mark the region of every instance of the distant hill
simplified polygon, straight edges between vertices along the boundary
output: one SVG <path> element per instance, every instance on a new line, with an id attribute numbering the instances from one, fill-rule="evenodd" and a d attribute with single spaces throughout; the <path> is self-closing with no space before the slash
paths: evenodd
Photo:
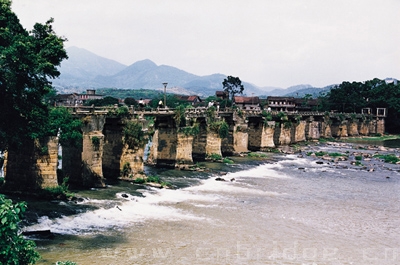
<path id="1" fill-rule="evenodd" d="M 124 65 L 115 61 L 97 55 L 84 49 L 75 47 L 66 48 L 69 59 L 62 62 L 60 69 L 61 74 L 59 79 L 53 80 L 53 84 L 59 92 L 66 93 L 84 91 L 89 88 L 97 88 L 144 89 L 163 90 L 162 82 L 168 82 L 167 90 L 171 93 L 188 94 L 194 94 L 202 96 L 206 96 L 215 95 L 215 91 L 222 90 L 222 83 L 226 76 L 222 74 L 214 74 L 206 76 L 198 76 L 172 66 L 162 65 L 157 65 L 149 59 L 136 62 L 129 66 Z M 265 90 L 242 80 L 245 89 L 244 93 L 248 95 L 259 95 L 265 92 Z"/>
<path id="2" fill-rule="evenodd" d="M 205 97 L 215 95 L 215 91 L 222 90 L 222 82 L 228 76 L 218 73 L 205 76 L 198 76 L 172 66 L 162 65 L 158 65 L 148 59 L 136 62 L 131 65 L 127 66 L 118 62 L 102 57 L 84 49 L 75 47 L 67 48 L 68 60 L 63 61 L 59 69 L 61 73 L 60 78 L 53 80 L 53 84 L 60 93 L 82 92 L 89 88 L 146 89 L 159 90 L 163 90 L 162 82 L 168 82 L 167 88 L 169 93 L 173 93 L 187 95 L 193 94 Z M 309 94 L 315 95 L 320 89 L 312 87 L 311 85 L 301 85 L 290 87 L 286 89 L 271 87 L 258 87 L 248 82 L 241 80 L 245 88 L 244 94 L 248 96 L 257 96 L 266 97 L 270 95 L 277 96 L 289 95 L 302 96 Z"/>

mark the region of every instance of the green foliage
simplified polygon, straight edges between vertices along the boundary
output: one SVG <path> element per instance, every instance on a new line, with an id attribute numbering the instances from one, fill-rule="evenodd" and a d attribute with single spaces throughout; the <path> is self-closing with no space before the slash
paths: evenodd
<path id="1" fill-rule="evenodd" d="M 333 153 L 329 153 L 329 156 L 333 157 L 337 157 L 346 156 L 348 155 L 340 153 L 334 152 Z"/>
<path id="2" fill-rule="evenodd" d="M 146 180 L 143 178 L 137 178 L 132 181 L 136 184 L 142 184 L 146 183 Z"/>
<path id="3" fill-rule="evenodd" d="M 197 123 L 192 126 L 183 127 L 179 128 L 179 132 L 180 132 L 186 135 L 187 136 L 195 136 L 199 134 L 200 130 L 199 123 L 198 125 Z"/>
<path id="4" fill-rule="evenodd" d="M 287 121 L 288 119 L 287 115 L 285 115 L 287 114 L 283 112 L 279 112 L 277 115 L 280 120 L 283 121 Z"/>
<path id="5" fill-rule="evenodd" d="M 387 163 L 390 163 L 395 164 L 400 161 L 400 158 L 393 154 L 385 155 L 376 154 L 378 155 L 374 155 L 374 157 L 382 159 Z"/>
<path id="6" fill-rule="evenodd" d="M 31 31 L 28 32 L 20 23 L 18 18 L 11 9 L 11 1 L 7 0 L 2 0 L 0 6 L 0 127 L 0 151 L 7 150 L 9 146 L 20 149 L 27 138 L 37 138 L 47 126 L 48 116 L 48 109 L 45 102 L 45 96 L 53 92 L 50 80 L 58 77 L 60 73 L 57 68 L 60 64 L 62 60 L 68 58 L 65 50 L 63 46 L 66 39 L 57 36 L 52 27 L 53 19 L 49 19 L 45 24 L 36 23 Z"/>
<path id="7" fill-rule="evenodd" d="M 0 188 L 1 188 L 5 181 L 4 177 L 0 177 Z"/>
<path id="8" fill-rule="evenodd" d="M 124 106 L 122 106 L 118 108 L 117 111 L 117 116 L 120 117 L 125 117 L 129 116 L 129 111 L 128 107 Z"/>
<path id="9" fill-rule="evenodd" d="M 251 152 L 247 154 L 248 157 L 255 158 L 266 158 L 267 156 L 267 155 L 263 153 L 259 153 Z"/>
<path id="10" fill-rule="evenodd" d="M 82 122 L 80 119 L 74 118 L 67 108 L 63 107 L 57 107 L 51 109 L 49 115 L 48 130 L 47 128 L 48 135 L 57 135 L 58 131 L 60 133 L 59 138 L 59 143 L 63 146 L 71 146 L 80 147 L 82 144 L 82 131 L 81 133 Z"/>
<path id="11" fill-rule="evenodd" d="M 92 141 L 92 145 L 96 148 L 95 149 L 99 150 L 98 149 L 100 145 L 100 138 L 96 136 L 92 136 L 91 141 Z"/>
<path id="12" fill-rule="evenodd" d="M 123 177 L 131 176 L 129 177 L 133 176 L 129 174 L 131 174 L 131 167 L 129 162 L 125 162 L 127 163 L 124 163 L 123 167 L 120 174 L 121 174 L 122 178 Z"/>
<path id="13" fill-rule="evenodd" d="M 145 139 L 145 134 L 142 129 L 142 125 L 139 123 L 135 121 L 128 121 L 123 129 L 124 141 L 125 145 L 126 143 L 132 150 L 135 147 L 141 146 L 145 142 L 146 138 Z"/>
<path id="14" fill-rule="evenodd" d="M 10 200 L 5 198 L 4 195 L 0 195 L 0 264 L 5 265 L 33 264 L 41 257 L 35 250 L 36 245 L 33 241 L 24 239 L 18 228 L 18 224 L 21 220 L 23 213 L 26 209 L 26 205 L 23 201 L 15 204 Z"/>
<path id="15" fill-rule="evenodd" d="M 128 106 L 137 106 L 138 104 L 136 100 L 132 97 L 127 97 L 124 99 L 124 103 Z"/>
<path id="16" fill-rule="evenodd" d="M 45 197 L 52 198 L 66 198 L 74 196 L 74 194 L 69 191 L 69 187 L 68 183 L 69 179 L 68 177 L 64 177 L 63 180 L 63 182 L 59 185 L 55 187 L 48 187 L 41 190 L 41 195 Z"/>
<path id="17" fill-rule="evenodd" d="M 262 111 L 262 115 L 264 118 L 264 124 L 267 124 L 267 122 L 272 120 L 272 113 L 270 112 L 268 112 L 264 110 Z"/>
<path id="18" fill-rule="evenodd" d="M 359 156 L 355 156 L 355 160 L 357 161 L 361 161 L 362 160 L 362 156 L 360 154 Z"/>
<path id="19" fill-rule="evenodd" d="M 229 125 L 225 122 L 227 121 L 223 120 L 221 121 L 215 121 L 211 123 L 210 123 L 208 128 L 213 131 L 217 133 L 218 133 L 219 137 L 222 138 L 226 138 L 229 134 Z"/>
<path id="20" fill-rule="evenodd" d="M 226 164 L 234 164 L 234 161 L 228 158 L 224 158 L 222 162 Z"/>
<path id="21" fill-rule="evenodd" d="M 58 261 L 57 260 L 56 265 L 79 265 L 77 263 L 70 261 Z"/>
<path id="22" fill-rule="evenodd" d="M 322 151 L 318 151 L 320 152 L 316 152 L 315 154 L 317 157 L 326 155 L 329 153 Z"/>
<path id="23" fill-rule="evenodd" d="M 239 77 L 228 76 L 228 77 L 224 79 L 222 83 L 224 91 L 228 93 L 231 97 L 230 98 L 233 102 L 235 94 L 242 94 L 244 89 L 244 87 Z"/>
<path id="24" fill-rule="evenodd" d="M 181 127 L 185 127 L 186 125 L 185 108 L 183 105 L 180 105 L 176 107 L 174 111 L 175 115 L 174 117 L 175 121 L 176 124 L 178 128 Z"/>
<path id="25" fill-rule="evenodd" d="M 218 161 L 222 160 L 222 156 L 218 154 L 214 153 L 210 154 L 209 155 L 208 153 L 207 158 L 214 161 Z"/>
<path id="26" fill-rule="evenodd" d="M 161 183 L 161 180 L 159 176 L 148 176 L 146 180 L 148 182 L 157 183 Z"/>
<path id="27" fill-rule="evenodd" d="M 325 111 L 329 111 L 334 110 L 340 112 L 350 113 L 355 112 L 360 113 L 362 108 L 371 108 L 373 111 L 377 108 L 387 108 L 387 112 L 386 127 L 388 131 L 397 133 L 400 132 L 400 83 L 386 83 L 386 81 L 375 78 L 375 79 L 362 82 L 344 82 L 341 84 L 332 88 L 330 92 L 320 98 L 321 106 Z"/>

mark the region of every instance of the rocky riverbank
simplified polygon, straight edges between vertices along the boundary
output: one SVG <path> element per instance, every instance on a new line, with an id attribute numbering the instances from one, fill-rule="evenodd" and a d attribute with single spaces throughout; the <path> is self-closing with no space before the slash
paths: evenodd
<path id="1" fill-rule="evenodd" d="M 315 163 L 320 164 L 326 164 L 334 168 L 343 170 L 344 169 L 360 170 L 369 172 L 372 174 L 382 174 L 382 177 L 390 178 L 392 172 L 396 171 L 400 172 L 399 164 L 400 164 L 400 148 L 389 148 L 381 146 L 336 142 L 327 142 L 325 143 L 318 143 L 302 147 L 298 157 L 302 158 L 315 160 Z"/>

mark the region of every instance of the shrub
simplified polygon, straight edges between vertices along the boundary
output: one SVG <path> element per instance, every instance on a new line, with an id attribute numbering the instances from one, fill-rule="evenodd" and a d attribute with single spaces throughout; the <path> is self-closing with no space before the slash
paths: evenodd
<path id="1" fill-rule="evenodd" d="M 395 164 L 400 161 L 400 158 L 393 154 L 389 154 L 391 155 L 375 155 L 373 156 L 384 160 L 386 163 L 390 163 Z"/>
<path id="2" fill-rule="evenodd" d="M 316 152 L 315 155 L 318 156 L 323 156 L 329 154 L 327 152 L 319 151 L 320 152 Z"/>
<path id="3" fill-rule="evenodd" d="M 211 160 L 221 160 L 222 158 L 222 156 L 218 154 L 214 153 L 207 155 L 207 158 Z"/>
<path id="4" fill-rule="evenodd" d="M 100 138 L 96 136 L 94 136 L 91 138 L 92 144 L 96 150 L 98 150 L 100 146 Z"/>
<path id="5" fill-rule="evenodd" d="M 0 195 L 0 264 L 7 265 L 30 264 L 34 264 L 40 257 L 39 253 L 35 250 L 36 245 L 33 241 L 24 239 L 21 233 L 19 233 L 18 224 L 23 213 L 26 209 L 26 202 L 21 202 L 14 204 L 10 199 L 5 199 L 4 195 Z"/>
<path id="6" fill-rule="evenodd" d="M 77 265 L 77 263 L 70 261 L 58 261 L 57 260 L 56 265 Z"/>
<path id="7" fill-rule="evenodd" d="M 362 156 L 360 154 L 359 156 L 355 156 L 355 160 L 357 161 L 361 161 L 362 160 Z"/>
<path id="8" fill-rule="evenodd" d="M 133 121 L 128 121 L 123 130 L 124 139 L 124 143 L 126 144 L 132 149 L 144 143 L 145 139 L 145 134 L 142 129 L 142 125 L 137 122 Z"/>
<path id="9" fill-rule="evenodd" d="M 223 163 L 228 164 L 234 164 L 234 161 L 228 158 L 224 158 L 223 161 Z"/>

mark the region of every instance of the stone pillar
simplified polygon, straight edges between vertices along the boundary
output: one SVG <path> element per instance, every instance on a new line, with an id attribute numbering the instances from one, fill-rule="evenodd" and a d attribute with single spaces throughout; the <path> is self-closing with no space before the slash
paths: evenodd
<path id="1" fill-rule="evenodd" d="M 273 148 L 275 147 L 274 140 L 275 125 L 275 121 L 269 121 L 262 127 L 261 133 L 261 137 L 260 150 L 262 151 L 266 151 L 270 149 L 268 148 Z"/>
<path id="2" fill-rule="evenodd" d="M 378 134 L 384 135 L 385 131 L 385 122 L 384 118 L 380 118 L 380 120 L 378 117 L 377 121 L 376 125 L 377 124 L 376 128 L 377 128 L 376 130 Z"/>
<path id="3" fill-rule="evenodd" d="M 54 187 L 58 186 L 57 172 L 58 162 L 58 139 L 56 136 L 52 136 L 45 139 L 45 141 L 41 144 L 39 144 L 39 141 L 36 141 L 36 147 L 40 149 L 36 158 L 36 163 L 38 172 L 40 187 L 43 188 Z M 46 148 L 45 152 L 43 152 L 43 148 Z"/>
<path id="4" fill-rule="evenodd" d="M 82 133 L 83 131 L 82 168 L 82 185 L 86 187 L 105 187 L 105 180 L 103 174 L 103 169 L 102 164 L 103 156 L 104 136 L 102 132 L 106 121 L 105 115 L 93 115 L 87 116 L 83 119 Z"/>
<path id="5" fill-rule="evenodd" d="M 144 147 L 136 147 L 132 149 L 126 144 L 125 144 L 123 148 L 121 157 L 120 158 L 120 167 L 119 169 L 120 173 L 124 173 L 125 175 L 118 174 L 124 179 L 130 179 L 143 178 L 145 177 L 144 170 L 144 163 L 143 159 L 144 155 Z M 122 172 L 126 170 L 128 171 L 126 172 Z"/>
<path id="6" fill-rule="evenodd" d="M 371 120 L 368 125 L 368 127 L 370 135 L 373 135 L 377 133 L 377 120 Z"/>
<path id="7" fill-rule="evenodd" d="M 186 135 L 182 133 L 178 133 L 177 139 L 176 156 L 176 160 L 175 167 L 182 169 L 187 168 L 191 165 L 193 164 L 192 152 L 193 140 L 193 136 L 189 135 Z"/>
<path id="8" fill-rule="evenodd" d="M 197 121 L 199 124 L 199 132 L 193 139 L 192 153 L 192 157 L 194 161 L 204 161 L 206 157 L 207 136 L 208 132 L 207 131 L 207 126 L 206 122 L 204 118 L 198 118 Z"/>
<path id="9" fill-rule="evenodd" d="M 207 134 L 206 154 L 206 156 L 211 156 L 209 155 L 216 154 L 222 156 L 221 147 L 221 139 L 217 133 L 213 131 L 209 131 Z"/>
<path id="10" fill-rule="evenodd" d="M 47 137 L 41 140 L 26 140 L 20 149 L 10 149 L 7 153 L 4 174 L 5 172 L 5 184 L 7 190 L 16 190 L 25 191 L 58 186 L 57 175 L 58 151 L 58 141 L 57 137 Z"/>
<path id="11" fill-rule="evenodd" d="M 301 142 L 306 140 L 306 128 L 307 122 L 303 120 L 300 121 L 292 126 L 293 131 L 291 134 L 291 138 L 292 136 L 291 142 L 294 143 Z"/>
<path id="12" fill-rule="evenodd" d="M 279 134 L 277 138 L 277 143 L 276 141 L 275 145 L 289 145 L 291 142 L 291 125 L 290 127 L 286 124 L 285 123 L 281 123 L 279 127 L 277 128 L 276 132 L 279 132 Z"/>
<path id="13" fill-rule="evenodd" d="M 323 121 L 322 123 L 321 121 L 321 137 L 326 138 L 332 138 L 331 126 L 330 125 L 328 122 Z"/>
<path id="14" fill-rule="evenodd" d="M 334 137 L 348 137 L 347 128 L 347 121 L 337 121 L 339 122 L 335 122 L 331 125 L 332 135 Z"/>
<path id="15" fill-rule="evenodd" d="M 175 128 L 159 128 L 158 131 L 157 155 L 157 159 L 156 162 L 157 166 L 162 167 L 175 167 L 176 159 L 177 136 L 177 129 Z"/>
<path id="16" fill-rule="evenodd" d="M 238 154 L 248 152 L 248 146 L 249 136 L 247 132 L 247 128 L 243 126 L 235 126 L 236 128 L 235 132 L 233 134 L 234 141 L 233 146 L 234 144 L 234 150 L 236 154 Z"/>
<path id="17" fill-rule="evenodd" d="M 320 122 L 312 120 L 313 121 L 309 121 L 307 125 L 308 128 L 306 129 L 307 133 L 306 136 L 307 140 L 316 140 L 320 138 L 320 133 L 321 129 L 320 126 Z"/>
<path id="18" fill-rule="evenodd" d="M 102 165 L 103 152 L 104 136 L 101 132 L 97 131 L 91 131 L 93 132 L 83 133 L 83 150 L 82 154 L 83 172 L 82 178 L 83 182 L 83 186 L 88 187 L 105 187 L 105 180 L 103 176 Z"/>
<path id="19" fill-rule="evenodd" d="M 102 167 L 103 169 L 103 174 L 106 179 L 116 179 L 120 176 L 121 164 L 121 158 L 123 151 L 123 144 L 122 140 L 123 136 L 123 125 L 120 119 L 112 119 L 108 118 L 104 127 L 103 132 L 104 136 L 103 157 Z"/>
<path id="20" fill-rule="evenodd" d="M 358 126 L 358 130 L 360 135 L 364 135 L 365 136 L 369 135 L 369 130 L 368 123 L 364 121 L 363 121 L 359 123 Z"/>
<path id="21" fill-rule="evenodd" d="M 349 137 L 350 136 L 359 136 L 358 127 L 358 122 L 356 121 L 348 121 L 347 129 Z"/>
<path id="22" fill-rule="evenodd" d="M 62 171 L 64 176 L 69 178 L 69 183 L 74 186 L 78 186 L 79 187 L 83 185 L 82 174 L 82 143 L 79 144 L 75 146 L 62 146 Z"/>

